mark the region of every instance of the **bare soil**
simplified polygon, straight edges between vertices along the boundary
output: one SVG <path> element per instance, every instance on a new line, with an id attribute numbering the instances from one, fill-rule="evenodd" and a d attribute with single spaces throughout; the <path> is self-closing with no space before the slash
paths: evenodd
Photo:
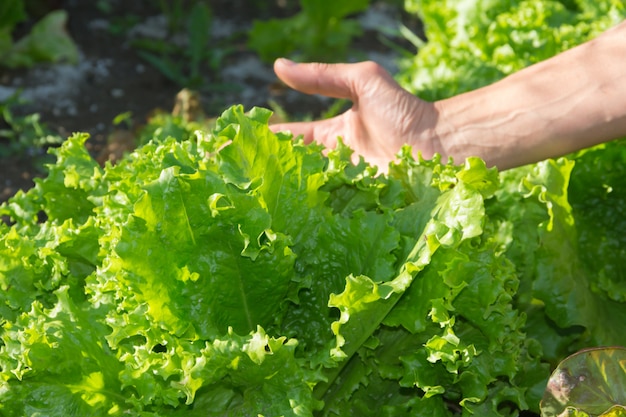
<path id="1" fill-rule="evenodd" d="M 33 68 L 16 70 L 0 69 L 0 102 L 16 91 L 29 102 L 16 109 L 21 114 L 40 113 L 41 121 L 51 130 L 65 138 L 75 132 L 87 132 L 92 136 L 86 145 L 95 158 L 102 151 L 114 129 L 113 120 L 120 113 L 131 112 L 134 125 L 141 125 L 157 109 L 172 110 L 177 93 L 182 89 L 142 58 L 131 42 L 139 37 L 162 36 L 166 20 L 153 0 L 107 0 L 108 11 L 98 6 L 99 1 L 71 0 L 39 0 L 39 9 L 30 12 L 32 20 L 19 29 L 24 33 L 40 15 L 54 9 L 64 9 L 69 15 L 67 30 L 79 48 L 80 59 L 78 64 L 39 65 Z M 295 117 L 306 115 L 316 117 L 332 103 L 327 98 L 306 96 L 289 90 L 278 82 L 269 64 L 261 62 L 246 46 L 246 34 L 255 18 L 285 17 L 294 12 L 293 1 L 252 2 L 266 5 L 261 9 L 248 6 L 251 2 L 242 0 L 215 0 L 210 4 L 214 14 L 212 35 L 216 45 L 228 45 L 228 53 L 220 63 L 218 71 L 207 69 L 204 75 L 207 87 L 199 90 L 203 109 L 206 114 L 217 115 L 232 104 L 242 104 L 247 108 L 254 106 L 270 107 L 270 100 L 282 105 Z M 394 53 L 381 42 L 380 26 L 393 26 L 403 17 L 399 11 L 386 3 L 372 6 L 369 12 L 359 17 L 365 30 L 364 36 L 357 40 L 355 60 L 374 59 L 394 72 Z M 46 174 L 41 164 L 46 149 L 33 149 L 22 154 L 0 159 L 0 201 L 4 201 L 21 189 L 25 190 L 33 186 L 33 178 Z M 0 137 L 0 147 L 7 146 L 7 139 Z M 409 20 L 408 25 L 419 25 Z"/>

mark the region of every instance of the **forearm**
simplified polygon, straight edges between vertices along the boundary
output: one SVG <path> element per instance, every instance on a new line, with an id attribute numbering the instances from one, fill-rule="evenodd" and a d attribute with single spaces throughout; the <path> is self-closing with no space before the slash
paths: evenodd
<path id="1" fill-rule="evenodd" d="M 595 39 L 561 54 L 549 60 L 531 66 L 492 85 L 448 99 L 434 103 L 439 122 L 436 131 L 442 154 L 453 157 L 458 161 L 470 156 L 480 156 L 490 165 L 505 169 L 565 154 L 626 135 L 626 23 L 624 22 Z"/>

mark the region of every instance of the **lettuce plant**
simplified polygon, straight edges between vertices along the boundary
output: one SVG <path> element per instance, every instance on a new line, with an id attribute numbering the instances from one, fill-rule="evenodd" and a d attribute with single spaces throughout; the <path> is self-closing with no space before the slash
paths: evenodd
<path id="1" fill-rule="evenodd" d="M 0 101 L 0 121 L 7 127 L 0 129 L 0 135 L 4 140 L 3 146 L 0 150 L 0 157 L 4 158 L 11 157 L 23 157 L 28 154 L 32 159 L 37 159 L 45 155 L 45 149 L 50 146 L 57 146 L 64 141 L 59 135 L 53 134 L 49 128 L 40 120 L 40 115 L 37 113 L 22 116 L 15 114 L 14 108 L 23 103 L 18 94 L 15 94 L 4 101 Z M 41 165 L 38 160 L 35 165 Z"/>
<path id="2" fill-rule="evenodd" d="M 622 0 L 405 0 L 405 8 L 410 13 L 416 14 L 423 23 L 427 41 L 419 50 L 417 55 L 401 59 L 398 79 L 403 86 L 429 100 L 447 97 L 487 85 L 527 66 L 543 60 L 592 38 L 626 18 L 626 8 Z"/>
<path id="3" fill-rule="evenodd" d="M 181 140 L 170 137 L 150 141 L 114 166 L 99 166 L 83 148 L 87 135 L 76 134 L 54 151 L 57 161 L 30 191 L 17 193 L 0 211 L 11 223 L 0 226 L 0 416 L 33 415 L 262 416 L 455 416 L 459 415 L 514 416 L 522 410 L 537 412 L 552 366 L 579 347 L 624 344 L 624 296 L 615 249 L 624 223 L 613 223 L 601 245 L 593 246 L 589 232 L 600 227 L 576 220 L 593 218 L 596 205 L 568 195 L 570 189 L 626 205 L 619 174 L 603 168 L 626 165 L 620 143 L 501 174 L 472 157 L 462 165 L 413 157 L 406 147 L 384 176 L 362 161 L 353 165 L 350 149 L 341 144 L 324 157 L 321 148 L 269 131 L 269 110 L 233 107 L 225 111 L 212 130 Z M 602 274 L 596 273 L 600 255 L 607 258 Z M 600 158 L 608 148 L 615 159 Z"/>
<path id="4" fill-rule="evenodd" d="M 623 337 L 625 280 L 622 263 L 626 231 L 622 209 L 626 203 L 626 194 L 621 182 L 626 162 L 623 139 L 563 158 L 512 170 L 501 174 L 501 187 L 487 204 L 487 211 L 506 257 L 513 262 L 520 278 L 520 286 L 516 298 L 518 308 L 526 312 L 526 334 L 542 344 L 543 358 L 553 369 L 563 359 L 577 350 L 612 345 L 626 345 Z M 626 14 L 624 3 L 618 0 L 464 1 L 405 0 L 407 11 L 418 14 L 424 23 L 427 41 L 414 57 L 403 59 L 398 79 L 403 86 L 427 99 L 436 100 L 481 87 L 592 38 L 622 20 Z M 585 385 L 592 390 L 602 389 L 589 381 Z"/>
<path id="5" fill-rule="evenodd" d="M 511 263 L 499 254 L 499 241 L 485 231 L 485 202 L 498 188 L 498 174 L 476 158 L 461 166 L 412 158 L 407 148 L 387 176 L 375 176 L 375 169 L 364 163 L 352 165 L 349 149 L 342 145 L 323 157 L 320 149 L 271 132 L 266 124 L 270 112 L 255 108 L 246 116 L 241 107 L 232 107 L 217 121 L 215 130 L 181 142 L 171 138 L 147 144 L 115 166 L 99 167 L 83 148 L 86 135 L 75 135 L 56 151 L 57 161 L 31 191 L 20 193 L 1 208 L 13 225 L 2 225 L 0 244 L 0 315 L 0 414 L 4 416 L 43 415 L 326 415 L 451 415 L 461 412 L 496 413 L 505 406 L 504 415 L 538 405 L 540 389 L 549 372 L 541 362 L 541 345 L 524 334 L 525 315 L 514 308 L 513 299 L 520 282 Z"/>
<path id="6" fill-rule="evenodd" d="M 369 6 L 369 0 L 338 0 L 331 2 L 327 2 L 312 0 L 300 0 L 301 11 L 291 17 L 279 19 L 259 20 L 255 21 L 249 35 L 248 45 L 266 62 L 271 62 L 278 57 L 296 55 L 297 59 L 333 61 L 346 59 L 351 41 L 363 31 L 356 20 L 349 18 L 353 14 L 364 11 Z"/>
<path id="7" fill-rule="evenodd" d="M 49 13 L 36 23 L 28 34 L 16 41 L 13 38 L 13 31 L 16 25 L 26 19 L 25 4 L 24 0 L 4 0 L 0 6 L 0 66 L 11 68 L 30 67 L 39 62 L 59 62 L 66 61 L 75 64 L 78 60 L 78 49 L 73 41 L 66 31 L 65 27 L 68 17 L 64 10 L 56 10 Z"/>

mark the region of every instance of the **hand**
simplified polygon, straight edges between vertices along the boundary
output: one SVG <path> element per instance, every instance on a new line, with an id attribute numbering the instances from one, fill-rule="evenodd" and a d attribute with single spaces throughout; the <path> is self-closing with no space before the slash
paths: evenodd
<path id="1" fill-rule="evenodd" d="M 292 88 L 308 94 L 319 94 L 335 98 L 343 98 L 351 100 L 353 104 L 351 108 L 342 114 L 326 120 L 277 124 L 270 126 L 275 131 L 289 131 L 295 135 L 303 135 L 306 144 L 314 140 L 328 148 L 335 148 L 338 136 L 355 151 L 355 159 L 362 155 L 366 161 L 377 166 L 384 171 L 403 145 L 408 143 L 421 152 L 425 158 L 431 158 L 435 152 L 442 153 L 434 130 L 438 117 L 434 105 L 420 99 L 400 87 L 386 70 L 374 62 L 366 62 L 351 64 L 295 63 L 286 59 L 278 59 L 274 65 L 274 69 L 279 78 Z"/>

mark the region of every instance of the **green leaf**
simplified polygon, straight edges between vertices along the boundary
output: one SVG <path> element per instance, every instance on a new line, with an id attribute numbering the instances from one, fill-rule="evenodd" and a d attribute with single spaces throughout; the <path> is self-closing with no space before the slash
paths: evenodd
<path id="1" fill-rule="evenodd" d="M 305 60 L 320 60 L 329 61 L 345 59 L 348 53 L 347 49 L 352 39 L 361 34 L 361 29 L 357 21 L 351 20 L 349 16 L 365 10 L 368 6 L 370 0 L 339 0 L 332 3 L 307 0 L 301 0 L 301 11 L 293 16 L 281 19 L 271 19 L 263 21 L 255 21 L 249 37 L 248 44 L 264 61 L 270 62 L 279 57 L 291 55 L 295 53 Z"/>
<path id="2" fill-rule="evenodd" d="M 65 61 L 69 63 L 74 64 L 78 62 L 78 50 L 75 44 L 65 29 L 68 17 L 66 10 L 57 10 L 51 12 L 38 22 L 34 26 L 29 34 L 17 42 L 4 58 L 2 64 L 11 67 L 29 67 L 38 62 L 61 62 Z"/>
<path id="3" fill-rule="evenodd" d="M 10 51 L 13 46 L 13 38 L 12 34 L 15 26 L 27 18 L 24 8 L 24 0 L 5 0 L 0 5 L 0 57 L 2 57 Z"/>
<path id="4" fill-rule="evenodd" d="M 626 413 L 626 348 L 613 347 L 589 349 L 578 352 L 562 361 L 550 377 L 546 391 L 541 403 L 542 416 L 548 417 L 566 414 L 571 415 L 617 416 Z"/>
<path id="5" fill-rule="evenodd" d="M 181 335 L 192 330 L 202 338 L 212 338 L 224 333 L 230 325 L 238 332 L 248 333 L 259 325 L 268 326 L 276 317 L 276 313 L 288 289 L 294 257 L 282 236 L 274 234 L 270 229 L 270 218 L 258 201 L 233 187 L 227 187 L 217 176 L 179 174 L 174 167 L 164 171 L 158 180 L 146 186 L 146 194 L 136 203 L 134 217 L 122 233 L 116 252 L 120 256 L 119 267 L 128 272 L 128 285 L 137 292 L 137 302 L 149 304 L 147 314 L 171 332 Z M 217 194 L 228 204 L 216 212 L 209 209 L 208 198 Z M 259 304 L 253 300 L 265 299 L 268 304 Z M 262 285 L 269 280 L 273 281 L 273 286 Z"/>
<path id="6" fill-rule="evenodd" d="M 200 76 L 201 64 L 203 60 L 207 55 L 207 50 L 211 36 L 210 34 L 212 21 L 211 11 L 206 4 L 198 3 L 190 9 L 189 34 L 189 50 L 190 66 L 191 70 L 190 77 L 193 80 Z"/>
<path id="7" fill-rule="evenodd" d="M 35 301 L 29 311 L 24 311 L 12 325 L 4 324 L 1 336 L 3 344 L 0 348 L 0 366 L 5 395 L 0 405 L 0 412 L 8 416 L 32 415 L 38 413 L 57 416 L 66 415 L 75 416 L 88 414 L 98 416 L 117 411 L 122 398 L 118 393 L 120 389 L 117 374 L 122 368 L 103 342 L 106 327 L 99 319 L 98 310 L 84 310 L 68 296 L 69 287 L 65 286 L 53 291 L 58 300 L 52 308 L 46 308 Z"/>
<path id="8" fill-rule="evenodd" d="M 14 198 L 0 206 L 0 213 L 8 216 L 21 227 L 30 226 L 35 226 L 42 214 L 52 222 L 59 223 L 72 218 L 75 223 L 84 223 L 92 213 L 96 201 L 104 191 L 102 179 L 103 171 L 84 146 L 85 141 L 90 137 L 86 134 L 75 134 L 58 148 L 51 148 L 49 152 L 56 155 L 57 163 L 48 165 L 48 176 L 44 178 L 38 178 L 34 180 L 35 186 L 26 192 L 18 192 Z"/>
<path id="9" fill-rule="evenodd" d="M 6 30 L 8 34 L 10 34 L 14 26 L 25 19 L 26 15 L 24 7 L 24 0 L 7 0 L 2 2 L 0 6 L 0 31 L 4 31 Z"/>

